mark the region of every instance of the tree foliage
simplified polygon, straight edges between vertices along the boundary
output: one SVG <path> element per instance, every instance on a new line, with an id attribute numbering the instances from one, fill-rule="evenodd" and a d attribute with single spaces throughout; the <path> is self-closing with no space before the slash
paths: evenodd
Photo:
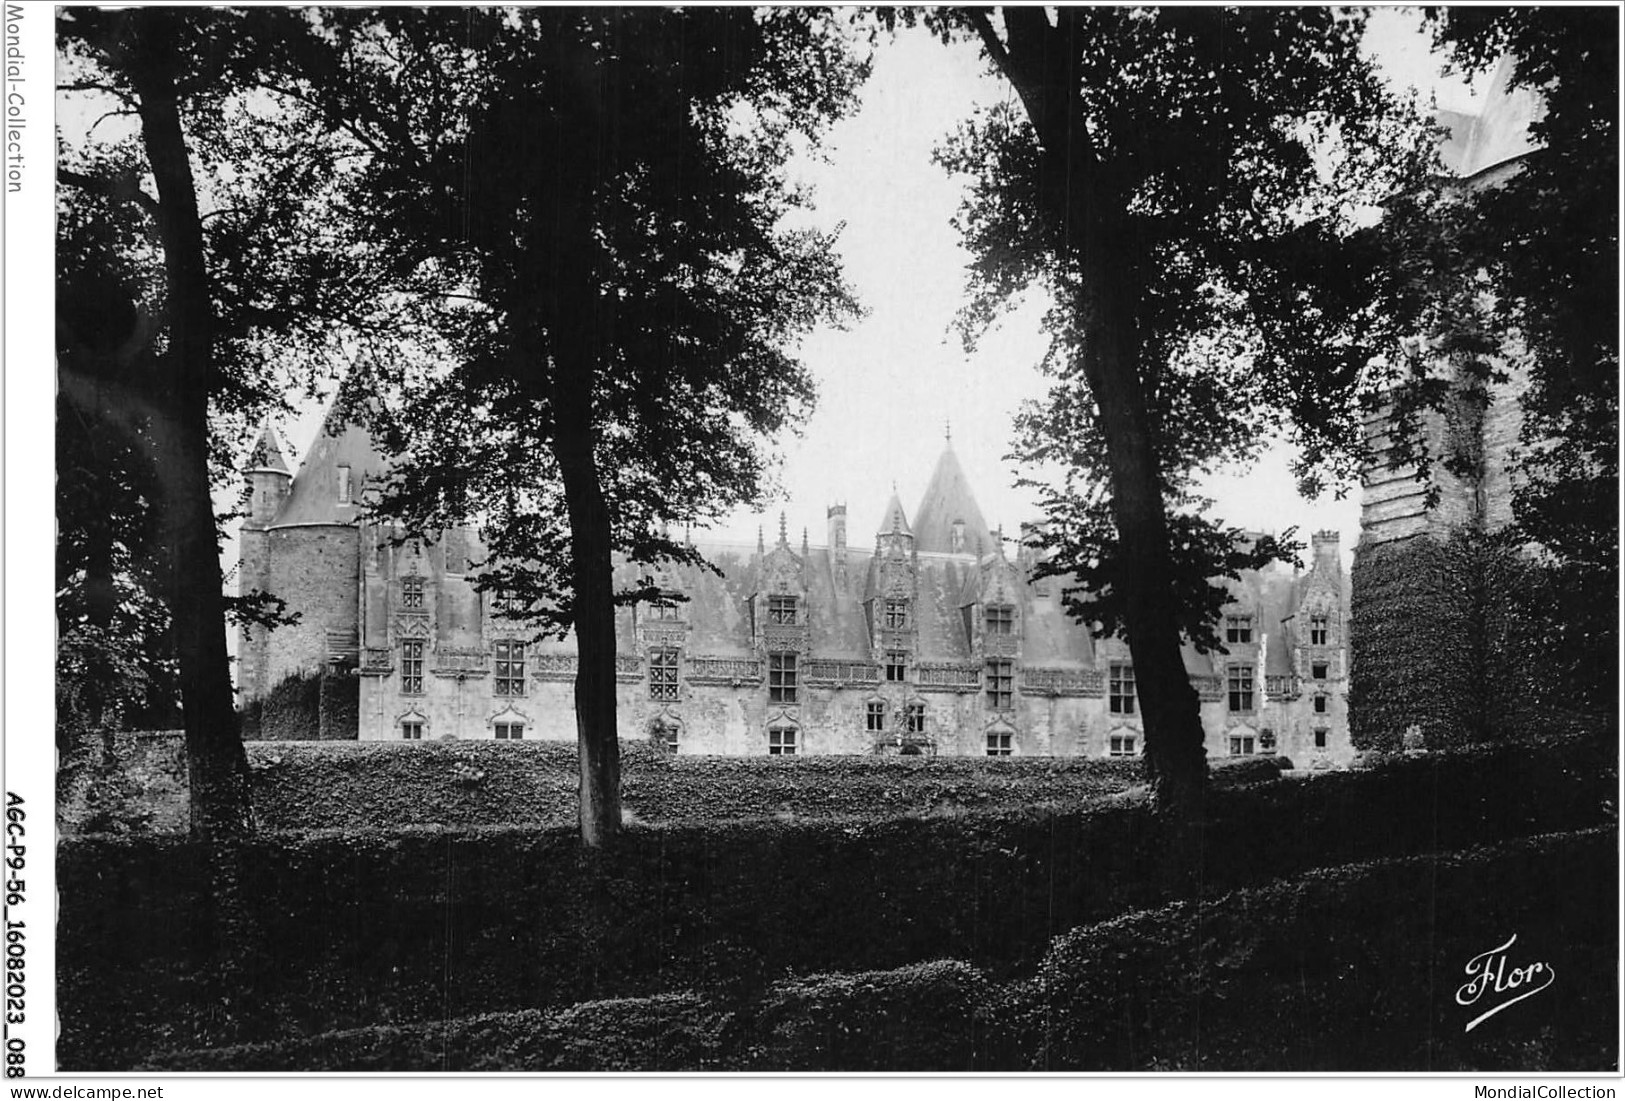
<path id="1" fill-rule="evenodd" d="M 227 612 L 262 622 L 278 619 L 278 602 L 261 594 L 228 601 L 220 592 L 219 529 L 210 490 L 230 478 L 246 429 L 321 364 L 325 319 L 347 301 L 329 271 L 336 218 L 318 217 L 337 166 L 308 117 L 268 118 L 255 95 L 261 40 L 241 12 L 64 9 L 58 21 L 64 103 L 70 108 L 59 151 L 58 365 L 61 384 L 59 447 L 72 456 L 58 494 L 61 537 L 58 602 L 67 619 L 63 669 L 72 698 L 159 692 L 168 708 L 180 703 L 187 736 L 194 827 L 210 836 L 230 836 L 250 827 L 245 764 L 237 735 L 224 633 Z"/>
<path id="2" fill-rule="evenodd" d="M 941 28 L 968 27 L 1018 97 L 965 123 L 939 157 L 972 181 L 957 223 L 972 254 L 972 293 L 961 318 L 972 341 L 1012 298 L 1037 285 L 1049 296 L 1051 394 L 1018 422 L 1017 457 L 1034 465 L 1049 515 L 1047 570 L 1079 577 L 1083 587 L 1069 597 L 1075 614 L 1127 635 L 1145 708 L 1148 759 L 1155 774 L 1188 792 L 1201 768 L 1201 726 L 1179 653 L 1180 633 L 1210 646 L 1212 616 L 1225 598 L 1220 578 L 1291 552 L 1275 539 L 1242 544 L 1192 490 L 1195 474 L 1253 456 L 1262 443 L 1283 430 L 1300 445 L 1306 483 L 1353 471 L 1360 421 L 1353 401 L 1370 358 L 1396 331 L 1380 242 L 1358 232 L 1361 212 L 1420 177 L 1429 157 L 1415 110 L 1390 98 L 1359 48 L 1363 16 L 1325 9 L 1094 8 L 958 10 L 936 17 Z"/>
<path id="3" fill-rule="evenodd" d="M 1510 55 L 1510 84 L 1539 92 L 1545 111 L 1529 130 L 1536 147 L 1504 182 L 1472 189 L 1463 199 L 1473 230 L 1462 250 L 1481 282 L 1493 292 L 1484 308 L 1497 331 L 1516 333 L 1525 349 L 1530 388 L 1522 395 L 1524 459 L 1515 504 L 1522 531 L 1554 553 L 1560 561 L 1604 580 L 1617 577 L 1618 469 L 1618 11 L 1611 8 L 1514 8 L 1506 9 L 1441 9 L 1434 17 L 1435 38 L 1467 71 L 1486 72 L 1502 55 Z"/>
<path id="4" fill-rule="evenodd" d="M 418 297 L 414 322 L 362 358 L 363 390 L 386 396 L 369 413 L 386 448 L 401 457 L 373 503 L 411 536 L 478 522 L 489 551 L 480 584 L 505 591 L 518 614 L 578 637 L 577 715 L 583 747 L 583 826 L 590 840 L 612 834 L 619 823 L 615 778 L 613 602 L 655 596 L 650 586 L 616 594 L 609 578 L 612 553 L 640 562 L 699 561 L 695 550 L 668 535 L 669 525 L 698 523 L 761 495 L 767 468 L 763 441 L 792 425 L 814 396 L 811 379 L 789 349 L 800 333 L 853 311 L 834 256 L 832 235 L 791 221 L 804 199 L 784 174 L 791 152 L 852 104 L 860 70 L 834 21 L 808 9 L 324 10 L 285 45 L 286 94 L 317 104 L 364 156 L 362 221 L 370 258 L 387 281 L 435 283 L 440 294 Z"/>

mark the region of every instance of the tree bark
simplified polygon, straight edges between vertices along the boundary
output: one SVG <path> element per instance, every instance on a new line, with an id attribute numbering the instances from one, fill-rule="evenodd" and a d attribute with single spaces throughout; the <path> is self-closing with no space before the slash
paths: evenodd
<path id="1" fill-rule="evenodd" d="M 234 708 L 226 646 L 218 544 L 208 476 L 208 396 L 214 379 L 213 340 L 214 319 L 197 199 L 181 122 L 174 75 L 178 66 L 172 12 L 145 10 L 130 13 L 129 35 L 123 46 L 128 76 L 139 99 L 143 138 L 158 195 L 156 214 L 168 288 L 168 344 L 151 387 L 155 416 L 153 430 L 160 481 L 160 539 L 167 556 L 168 593 L 178 652 L 194 834 L 211 840 L 243 836 L 252 830 L 247 767 Z"/>
<path id="2" fill-rule="evenodd" d="M 1098 406 L 1107 445 L 1113 518 L 1123 559 L 1135 566 L 1124 575 L 1125 620 L 1145 731 L 1147 766 L 1159 804 L 1179 816 L 1199 817 L 1206 766 L 1198 698 L 1183 664 L 1177 610 L 1167 580 L 1171 556 L 1157 443 L 1141 369 L 1132 245 L 1122 230 L 1127 209 L 1099 163 L 1082 113 L 1077 43 L 1072 40 L 1069 9 L 1058 9 L 1059 26 L 1051 23 L 1044 7 L 1002 9 L 1006 33 L 1001 42 L 983 12 L 965 14 L 991 56 L 1015 88 L 1037 136 L 1040 148 L 1039 193 L 1046 234 L 1058 260 L 1080 274 L 1075 308 L 1083 350 L 1079 364 Z"/>
<path id="3" fill-rule="evenodd" d="M 559 467 L 570 525 L 573 592 L 573 622 L 577 645 L 577 670 L 574 690 L 580 767 L 579 825 L 582 842 L 589 849 L 601 849 L 619 833 L 622 821 L 616 691 L 617 687 L 611 525 L 596 458 L 597 426 L 594 404 L 595 382 L 604 365 L 604 325 L 594 258 L 595 244 L 590 235 L 592 190 L 584 180 L 561 181 L 552 260 L 553 278 L 543 305 L 551 354 L 548 373 L 549 401 L 553 417 L 552 450 Z"/>
<path id="4" fill-rule="evenodd" d="M 610 522 L 597 471 L 592 415 L 592 394 L 595 362 L 561 351 L 553 364 L 552 393 L 556 421 L 552 449 L 560 469 L 570 522 L 574 594 L 574 621 L 578 659 L 574 696 L 576 711 L 580 766 L 579 823 L 584 846 L 600 849 L 618 833 L 621 824 L 620 768 L 616 710 L 616 664 Z"/>

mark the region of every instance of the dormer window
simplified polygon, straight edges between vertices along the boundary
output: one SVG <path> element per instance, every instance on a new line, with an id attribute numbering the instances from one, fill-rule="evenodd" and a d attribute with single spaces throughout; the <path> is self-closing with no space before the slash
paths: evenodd
<path id="1" fill-rule="evenodd" d="M 987 605 L 985 609 L 985 633 L 989 635 L 1012 635 L 1014 630 L 1014 608 L 1010 605 Z"/>
<path id="2" fill-rule="evenodd" d="M 424 578 L 414 575 L 401 578 L 401 605 L 402 609 L 422 609 L 424 605 Z"/>
<path id="3" fill-rule="evenodd" d="M 352 468 L 348 465 L 338 465 L 337 470 L 337 503 L 342 504 L 349 504 L 352 500 Z"/>
<path id="4" fill-rule="evenodd" d="M 884 601 L 883 616 L 883 623 L 886 628 L 893 629 L 903 629 L 909 625 L 909 614 L 908 601 L 904 599 L 888 599 Z"/>
<path id="5" fill-rule="evenodd" d="M 648 606 L 651 620 L 664 621 L 675 620 L 679 618 L 678 608 L 671 604 L 652 604 Z"/>
<path id="6" fill-rule="evenodd" d="M 890 651 L 886 653 L 885 668 L 885 681 L 896 683 L 906 681 L 907 653 L 902 651 Z"/>
<path id="7" fill-rule="evenodd" d="M 768 602 L 768 622 L 772 625 L 794 625 L 798 622 L 797 615 L 797 597 L 785 595 L 770 595 Z"/>
<path id="8" fill-rule="evenodd" d="M 1329 623 L 1327 615 L 1315 615 L 1310 618 L 1310 645 L 1322 646 L 1327 644 L 1329 635 Z"/>
<path id="9" fill-rule="evenodd" d="M 1226 642 L 1234 644 L 1245 644 L 1252 643 L 1253 621 L 1251 616 L 1231 616 L 1226 618 Z"/>

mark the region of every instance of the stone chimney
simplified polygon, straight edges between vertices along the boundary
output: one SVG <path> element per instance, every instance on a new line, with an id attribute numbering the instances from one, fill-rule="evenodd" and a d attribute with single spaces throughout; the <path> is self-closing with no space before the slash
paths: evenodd
<path id="1" fill-rule="evenodd" d="M 1313 560 L 1311 570 L 1323 570 L 1334 575 L 1341 573 L 1340 534 L 1336 531 L 1327 530 L 1313 533 L 1311 540 Z"/>
<path id="2" fill-rule="evenodd" d="M 847 511 L 845 504 L 835 504 L 830 506 L 827 511 L 828 535 L 828 545 L 831 551 L 838 554 L 845 551 L 847 543 L 846 533 Z"/>

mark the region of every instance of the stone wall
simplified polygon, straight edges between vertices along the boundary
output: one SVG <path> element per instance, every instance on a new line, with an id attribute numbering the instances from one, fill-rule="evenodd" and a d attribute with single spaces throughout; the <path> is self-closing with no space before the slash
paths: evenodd
<path id="1" fill-rule="evenodd" d="M 291 673 L 316 672 L 327 660 L 330 630 L 354 642 L 357 620 L 359 564 L 356 528 L 337 525 L 276 528 L 266 534 L 268 558 L 267 590 L 287 603 L 288 611 L 299 614 L 299 622 L 271 630 L 263 643 L 265 653 L 263 686 L 274 685 Z"/>

